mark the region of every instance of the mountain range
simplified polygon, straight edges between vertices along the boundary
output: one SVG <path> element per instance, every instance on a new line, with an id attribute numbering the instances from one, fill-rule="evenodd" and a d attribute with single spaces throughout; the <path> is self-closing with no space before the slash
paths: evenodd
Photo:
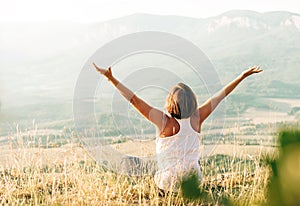
<path id="1" fill-rule="evenodd" d="M 283 11 L 278 11 L 263 13 L 245 10 L 232 10 L 211 18 L 193 18 L 187 17 L 144 14 L 135 14 L 99 23 L 83 24 L 71 22 L 50 22 L 26 24 L 0 24 L 0 96 L 3 108 L 10 108 L 30 104 L 57 102 L 67 102 L 71 104 L 74 89 L 78 75 L 87 59 L 102 45 L 118 37 L 135 32 L 148 31 L 157 31 L 166 32 L 180 36 L 192 42 L 200 48 L 209 58 L 222 78 L 224 84 L 233 78 L 244 69 L 252 65 L 260 65 L 265 71 L 253 85 L 241 87 L 240 92 L 251 92 L 264 97 L 274 97 L 295 98 L 300 97 L 300 74 L 298 70 L 300 66 L 300 14 Z"/>

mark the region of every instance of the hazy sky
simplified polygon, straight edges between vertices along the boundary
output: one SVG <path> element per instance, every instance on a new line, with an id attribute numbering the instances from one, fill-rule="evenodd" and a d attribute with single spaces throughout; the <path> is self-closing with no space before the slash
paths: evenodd
<path id="1" fill-rule="evenodd" d="M 56 20 L 62 20 L 78 22 L 91 22 L 102 21 L 111 19 L 135 13 L 144 13 L 168 15 L 177 15 L 195 17 L 208 17 L 220 14 L 231 9 L 247 9 L 262 12 L 278 10 L 283 10 L 300 13 L 300 0 L 225 0 L 142 0 L 0 0 L 0 22 L 40 22 Z"/>

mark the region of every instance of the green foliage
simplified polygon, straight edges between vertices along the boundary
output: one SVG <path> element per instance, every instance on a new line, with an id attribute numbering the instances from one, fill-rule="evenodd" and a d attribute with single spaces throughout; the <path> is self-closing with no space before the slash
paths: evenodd
<path id="1" fill-rule="evenodd" d="M 202 198 L 205 196 L 206 197 L 209 195 L 204 191 L 200 191 L 200 181 L 198 176 L 197 173 L 191 173 L 182 179 L 181 186 L 181 190 L 182 194 L 185 199 L 194 200 Z"/>
<path id="2" fill-rule="evenodd" d="M 299 200 L 300 193 L 299 189 L 300 181 L 300 175 L 299 171 L 300 165 L 300 129 L 285 129 L 280 132 L 279 135 L 280 150 L 278 158 L 275 159 L 268 162 L 272 172 L 271 180 L 268 186 L 268 196 L 267 205 L 277 206 L 284 205 L 300 205 L 300 198 Z"/>
<path id="3" fill-rule="evenodd" d="M 288 154 L 290 152 L 286 150 L 288 146 L 293 146 L 300 147 L 300 130 L 292 129 L 290 130 L 284 130 L 279 133 L 279 140 L 282 151 L 282 155 Z"/>

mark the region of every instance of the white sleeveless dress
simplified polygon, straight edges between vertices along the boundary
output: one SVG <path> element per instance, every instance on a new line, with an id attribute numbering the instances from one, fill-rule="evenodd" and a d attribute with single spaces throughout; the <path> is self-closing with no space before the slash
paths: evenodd
<path id="1" fill-rule="evenodd" d="M 171 191 L 176 192 L 178 191 L 181 178 L 186 174 L 188 174 L 193 168 L 197 173 L 201 181 L 202 179 L 202 174 L 198 163 L 199 157 L 199 150 L 200 146 L 199 135 L 191 126 L 190 122 L 190 118 L 185 119 L 177 120 L 180 126 L 179 132 L 173 136 L 161 138 L 159 137 L 156 138 L 156 151 L 158 163 L 158 170 L 154 176 L 154 180 L 156 184 L 159 188 L 167 191 Z"/>

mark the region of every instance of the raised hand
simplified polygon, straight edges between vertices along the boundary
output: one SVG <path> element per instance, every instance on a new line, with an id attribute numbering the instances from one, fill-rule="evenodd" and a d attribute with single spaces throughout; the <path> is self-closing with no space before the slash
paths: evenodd
<path id="1" fill-rule="evenodd" d="M 263 71 L 259 66 L 254 66 L 252 67 L 251 67 L 247 70 L 243 72 L 243 75 L 246 77 L 251 75 L 255 73 L 259 73 Z"/>
<path id="2" fill-rule="evenodd" d="M 94 62 L 93 65 L 97 72 L 98 72 L 103 75 L 109 79 L 111 79 L 112 75 L 111 67 L 107 68 L 109 69 L 105 69 L 98 67 Z"/>

